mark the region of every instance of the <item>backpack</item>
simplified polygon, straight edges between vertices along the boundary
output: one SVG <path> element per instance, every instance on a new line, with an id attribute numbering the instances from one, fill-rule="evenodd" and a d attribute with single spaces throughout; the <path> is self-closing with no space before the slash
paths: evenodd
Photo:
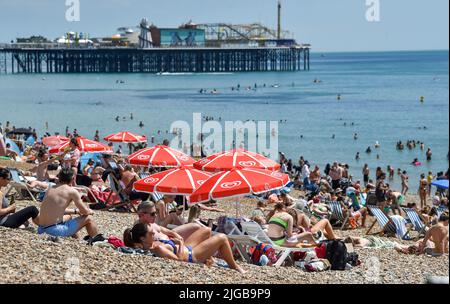
<path id="1" fill-rule="evenodd" d="M 335 240 L 332 240 L 328 241 L 324 241 L 323 243 L 326 247 L 326 259 L 330 262 L 331 266 L 331 270 L 345 270 L 346 268 L 347 261 L 348 257 L 347 248 L 344 242 L 343 241 Z"/>
<path id="2" fill-rule="evenodd" d="M 275 251 L 271 245 L 261 243 L 251 249 L 251 260 L 253 264 L 262 266 L 260 264 L 260 262 L 261 256 L 264 255 L 268 258 L 269 262 L 266 266 L 271 266 L 277 262 L 277 256 Z"/>

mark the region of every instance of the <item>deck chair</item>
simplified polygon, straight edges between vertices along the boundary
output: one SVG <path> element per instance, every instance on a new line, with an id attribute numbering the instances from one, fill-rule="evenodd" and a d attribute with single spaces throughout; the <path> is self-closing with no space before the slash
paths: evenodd
<path id="1" fill-rule="evenodd" d="M 315 249 L 307 248 L 309 249 L 301 248 L 294 248 L 282 247 L 275 244 L 273 242 L 267 235 L 259 224 L 255 222 L 251 221 L 251 222 L 241 222 L 243 232 L 250 236 L 255 238 L 260 243 L 264 243 L 272 246 L 277 253 L 278 259 L 274 267 L 280 267 L 286 260 L 286 259 L 290 257 L 291 253 L 300 252 L 307 252 Z"/>
<path id="2" fill-rule="evenodd" d="M 419 237 L 425 234 L 427 226 L 424 223 L 420 215 L 415 209 L 409 208 L 402 208 L 406 215 L 413 225 L 416 232 L 417 231 L 419 233 Z"/>
<path id="3" fill-rule="evenodd" d="M 259 240 L 252 236 L 246 235 L 227 235 L 227 238 L 231 241 L 232 241 L 240 255 L 243 260 L 252 265 L 252 261 L 250 256 L 248 253 L 250 248 L 258 245 L 260 242 Z"/>
<path id="4" fill-rule="evenodd" d="M 443 205 L 440 205 L 436 210 L 438 220 L 444 212 L 448 210 L 448 207 Z"/>
<path id="5" fill-rule="evenodd" d="M 332 212 L 331 219 L 334 219 L 338 221 L 338 223 L 342 223 L 342 224 L 340 228 L 343 231 L 346 226 L 350 217 L 350 213 L 348 211 L 347 216 L 344 216 L 341 204 L 339 203 L 341 202 L 334 201 L 330 201 L 326 203 L 330 206 Z"/>
<path id="6" fill-rule="evenodd" d="M 24 194 L 23 196 L 22 190 L 26 192 L 30 196 L 33 201 L 33 202 L 37 202 L 35 197 L 28 186 L 26 178 L 22 175 L 18 169 L 14 168 L 8 168 L 11 174 L 12 180 L 11 178 L 10 187 L 8 191 L 7 191 L 6 195 L 7 197 L 14 188 L 19 195 L 21 199 L 25 199 Z"/>
<path id="7" fill-rule="evenodd" d="M 383 212 L 379 207 L 372 206 L 368 208 L 372 213 L 376 219 L 370 227 L 366 233 L 368 236 L 377 222 L 378 222 L 382 230 L 374 234 L 379 234 L 380 236 L 387 235 L 396 235 L 399 239 L 406 240 L 410 240 L 412 239 L 409 234 L 410 230 L 406 228 L 406 220 L 402 217 L 398 215 L 391 216 L 390 218 L 385 214 Z"/>

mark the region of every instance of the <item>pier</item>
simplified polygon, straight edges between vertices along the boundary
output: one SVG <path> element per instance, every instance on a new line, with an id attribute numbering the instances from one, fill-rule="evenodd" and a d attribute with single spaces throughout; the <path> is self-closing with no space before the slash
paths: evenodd
<path id="1" fill-rule="evenodd" d="M 0 46 L 0 74 L 35 73 L 160 73 L 171 73 L 188 72 L 192 73 L 237 72 L 290 71 L 310 70 L 310 46 L 281 47 L 211 48 L 210 47 L 188 48 L 151 48 L 147 49 L 126 47 L 106 48 L 70 48 L 34 45 L 22 46 L 7 44 Z"/>

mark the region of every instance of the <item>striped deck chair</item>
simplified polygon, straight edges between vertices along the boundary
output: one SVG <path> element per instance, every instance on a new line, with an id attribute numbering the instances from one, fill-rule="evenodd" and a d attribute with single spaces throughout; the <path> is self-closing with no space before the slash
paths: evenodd
<path id="1" fill-rule="evenodd" d="M 328 201 L 330 202 L 326 202 L 330 207 L 332 212 L 331 219 L 334 219 L 338 221 L 338 223 L 342 223 L 341 228 L 341 230 L 343 230 L 348 222 L 350 213 L 349 212 L 345 217 L 340 202 L 334 201 Z"/>
<path id="2" fill-rule="evenodd" d="M 444 205 L 441 205 L 436 209 L 437 215 L 438 220 L 444 212 L 447 211 L 448 211 L 448 207 Z"/>
<path id="3" fill-rule="evenodd" d="M 23 200 L 27 199 L 23 196 L 22 190 L 26 192 L 34 202 L 37 202 L 36 198 L 30 190 L 29 186 L 28 186 L 26 177 L 17 169 L 15 168 L 8 168 L 9 172 L 10 170 L 11 176 L 10 187 L 5 196 L 7 197 L 14 188 L 19 195 L 22 200 Z"/>
<path id="4" fill-rule="evenodd" d="M 406 215 L 413 225 L 416 232 L 417 231 L 419 233 L 419 237 L 425 234 L 427 226 L 424 223 L 420 215 L 415 209 L 409 208 L 402 208 Z"/>
<path id="5" fill-rule="evenodd" d="M 406 226 L 406 220 L 402 216 L 398 215 L 391 216 L 390 219 L 385 213 L 384 215 L 383 211 L 378 207 L 373 206 L 368 208 L 372 213 L 376 219 L 366 233 L 366 235 L 369 235 L 374 226 L 378 222 L 382 230 L 376 234 L 380 234 L 381 236 L 386 235 L 396 235 L 399 239 L 408 240 L 413 239 L 409 235 L 409 231 Z"/>

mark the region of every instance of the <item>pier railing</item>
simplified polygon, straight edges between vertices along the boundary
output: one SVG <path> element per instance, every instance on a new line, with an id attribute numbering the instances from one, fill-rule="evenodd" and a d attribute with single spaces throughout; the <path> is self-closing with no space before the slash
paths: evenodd
<path id="1" fill-rule="evenodd" d="M 212 72 L 252 72 L 275 71 L 297 71 L 310 69 L 310 48 L 306 46 L 284 47 L 240 47 L 232 48 L 182 47 L 142 49 L 134 47 L 110 47 L 63 46 L 57 43 L 27 44 L 0 44 L 0 73 L 164 73 L 191 72 L 195 73 Z"/>

